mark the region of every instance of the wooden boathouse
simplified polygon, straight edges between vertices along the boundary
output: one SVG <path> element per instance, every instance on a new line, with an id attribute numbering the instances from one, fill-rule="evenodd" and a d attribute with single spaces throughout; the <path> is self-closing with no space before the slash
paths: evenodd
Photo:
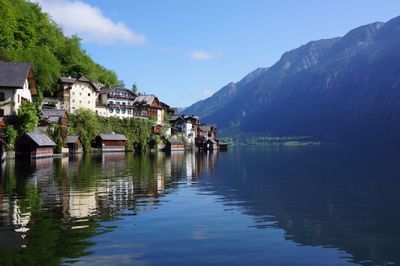
<path id="1" fill-rule="evenodd" d="M 56 145 L 47 135 L 40 133 L 36 133 L 30 132 L 32 133 L 26 133 L 22 136 L 16 141 L 15 148 L 16 156 L 28 156 L 32 158 L 38 158 L 49 157 L 53 156 L 53 150 Z"/>
<path id="2" fill-rule="evenodd" d="M 80 136 L 74 135 L 76 136 L 68 136 L 66 140 L 66 144 L 69 150 L 69 153 L 72 154 L 82 153 L 83 152 L 83 148 L 82 143 L 79 137 Z"/>
<path id="3" fill-rule="evenodd" d="M 125 136 L 121 134 L 100 134 L 100 135 L 96 137 L 96 148 L 100 148 L 102 152 L 116 152 L 125 151 L 126 140 L 127 140 Z"/>

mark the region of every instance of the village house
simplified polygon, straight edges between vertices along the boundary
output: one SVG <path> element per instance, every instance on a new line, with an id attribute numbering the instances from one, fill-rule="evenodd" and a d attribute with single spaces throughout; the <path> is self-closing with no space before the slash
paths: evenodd
<path id="1" fill-rule="evenodd" d="M 61 77 L 59 80 L 59 90 L 58 99 L 61 108 L 67 110 L 68 113 L 75 113 L 79 109 L 84 108 L 96 112 L 96 105 L 97 93 L 100 89 L 98 83 L 92 82 L 85 77 L 79 77 L 81 78 Z"/>
<path id="2" fill-rule="evenodd" d="M 96 137 L 96 148 L 102 149 L 101 150 L 101 151 L 106 152 L 110 152 L 125 151 L 126 138 L 124 135 L 120 134 L 100 134 L 100 135 Z"/>
<path id="3" fill-rule="evenodd" d="M 184 151 L 185 149 L 185 143 L 183 140 L 179 139 L 177 135 L 173 135 L 166 143 L 165 150 L 169 152 L 178 151 Z"/>
<path id="4" fill-rule="evenodd" d="M 42 133 L 46 133 L 48 128 L 51 126 L 59 125 L 60 126 L 65 130 L 67 130 L 68 126 L 68 115 L 66 111 L 67 110 L 62 109 L 50 108 L 42 108 L 40 112 L 40 119 L 38 127 L 38 131 Z"/>
<path id="5" fill-rule="evenodd" d="M 82 143 L 79 137 L 80 136 L 74 135 L 70 136 L 69 135 L 66 139 L 66 144 L 69 150 L 69 153 L 74 154 L 81 153 L 83 152 L 83 148 Z"/>
<path id="6" fill-rule="evenodd" d="M 185 115 L 174 115 L 170 117 L 169 121 L 171 125 L 172 129 L 172 135 L 182 133 L 189 143 L 194 143 L 197 135 L 197 131 L 199 124 L 199 117 L 193 115 L 189 116 Z"/>
<path id="7" fill-rule="evenodd" d="M 11 62 L 4 62 L 0 61 L 0 117 L 14 115 L 18 115 L 18 110 L 23 102 L 32 102 L 32 96 L 36 96 L 38 91 L 31 63 Z"/>
<path id="8" fill-rule="evenodd" d="M 139 118 L 143 118 L 154 119 L 157 124 L 163 124 L 164 120 L 164 112 L 163 105 L 162 105 L 157 97 L 153 95 L 141 95 L 139 94 L 135 99 L 133 103 L 134 107 L 135 107 L 133 115 L 133 117 Z"/>
<path id="9" fill-rule="evenodd" d="M 51 157 L 53 154 L 53 150 L 56 145 L 47 135 L 39 133 L 25 133 L 23 136 L 16 140 L 15 147 L 16 156 L 29 156 L 32 158 Z"/>
<path id="10" fill-rule="evenodd" d="M 201 140 L 216 139 L 217 137 L 217 128 L 215 124 L 210 124 L 206 125 L 200 125 L 198 128 L 197 134 L 197 138 Z"/>
<path id="11" fill-rule="evenodd" d="M 125 118 L 129 118 L 133 117 L 134 110 L 135 106 L 134 105 L 134 101 L 137 96 L 135 93 L 128 89 L 120 87 L 114 88 L 109 88 L 101 90 L 98 94 L 97 107 L 96 111 L 100 116 L 111 117 Z M 105 115 L 103 115 L 101 111 L 97 108 L 101 108 L 105 108 Z"/>

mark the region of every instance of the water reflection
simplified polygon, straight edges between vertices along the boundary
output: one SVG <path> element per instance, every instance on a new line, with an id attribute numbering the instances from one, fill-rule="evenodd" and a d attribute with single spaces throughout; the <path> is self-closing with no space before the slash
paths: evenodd
<path id="1" fill-rule="evenodd" d="M 240 254 L 251 254 L 265 246 L 272 250 L 274 246 L 294 250 L 298 249 L 289 245 L 293 241 L 301 245 L 335 251 L 329 254 L 317 250 L 311 255 L 305 252 L 303 265 L 322 262 L 330 256 L 364 265 L 400 263 L 400 254 L 397 249 L 400 244 L 400 198 L 397 193 L 400 186 L 400 170 L 397 165 L 398 151 L 390 152 L 386 149 L 368 150 L 332 147 L 317 147 L 293 149 L 270 147 L 234 149 L 228 153 L 160 153 L 141 156 L 130 153 L 107 153 L 89 156 L 80 155 L 59 159 L 42 159 L 30 162 L 8 162 L 2 165 L 0 183 L 0 261 L 5 264 L 26 264 L 45 265 L 77 262 L 94 252 L 96 246 L 101 247 L 100 235 L 107 236 L 112 232 L 120 238 L 104 238 L 131 254 L 131 259 L 152 262 L 167 261 L 157 257 L 156 251 L 145 249 L 145 243 L 152 244 L 178 238 L 180 247 L 166 245 L 169 249 L 164 250 L 166 254 L 180 250 L 180 256 L 192 256 L 193 250 L 184 251 L 184 247 L 196 245 L 180 235 L 189 226 L 194 228 L 189 239 L 205 242 L 195 250 L 201 253 L 218 246 L 224 247 L 218 256 L 235 258 L 237 265 L 250 259 Z M 270 258 L 260 252 L 252 255 L 256 262 L 288 263 L 289 258 Z M 120 231 L 128 225 L 129 234 L 137 233 L 135 242 Z M 284 232 L 279 244 L 271 242 L 283 228 Z M 198 262 L 207 257 L 211 258 L 217 254 L 200 255 Z M 141 254 L 132 253 L 134 247 L 145 250 Z M 142 231 L 135 231 L 135 224 L 139 224 Z M 183 264 L 171 257 L 172 264 Z M 243 220 L 249 216 L 252 222 L 248 224 Z M 170 229 L 172 233 L 164 232 L 165 228 Z"/>

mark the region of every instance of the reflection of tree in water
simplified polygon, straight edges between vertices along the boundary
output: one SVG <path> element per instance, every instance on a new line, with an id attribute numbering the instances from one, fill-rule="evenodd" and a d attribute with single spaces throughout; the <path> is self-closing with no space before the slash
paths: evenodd
<path id="1" fill-rule="evenodd" d="M 219 160 L 216 178 L 208 189 L 224 196 L 228 205 L 237 202 L 243 208 L 245 213 L 254 217 L 255 227 L 261 229 L 271 226 L 284 229 L 286 233 L 285 237 L 303 245 L 332 247 L 345 251 L 354 257 L 348 259 L 366 265 L 384 264 L 388 262 L 400 263 L 400 254 L 398 250 L 400 243 L 400 200 L 398 193 L 400 186 L 398 163 L 396 154 L 384 151 L 372 151 L 332 148 L 309 148 L 293 149 L 281 148 L 261 151 L 248 149 L 231 155 L 229 160 Z"/>
<path id="2" fill-rule="evenodd" d="M 10 265 L 18 264 L 39 265 L 49 265 L 60 264 L 66 257 L 71 262 L 86 254 L 87 247 L 94 244 L 89 239 L 96 235 L 114 229 L 109 227 L 101 227 L 99 222 L 115 220 L 121 215 L 135 215 L 139 212 L 153 210 L 159 203 L 158 197 L 176 188 L 179 180 L 187 175 L 191 178 L 197 177 L 199 169 L 205 167 L 199 162 L 199 158 L 209 164 L 208 160 L 193 154 L 187 156 L 181 155 L 150 154 L 145 156 L 135 155 L 131 153 L 104 153 L 104 154 L 56 159 L 46 159 L 29 162 L 8 162 L 3 169 L 5 173 L 1 176 L 0 197 L 0 228 L 0 258 L 2 263 Z"/>

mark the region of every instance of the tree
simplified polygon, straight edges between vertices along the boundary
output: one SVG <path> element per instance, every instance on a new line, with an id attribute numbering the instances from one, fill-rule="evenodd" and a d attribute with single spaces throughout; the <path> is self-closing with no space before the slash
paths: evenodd
<path id="1" fill-rule="evenodd" d="M 68 133 L 68 131 L 60 125 L 54 125 L 54 126 L 48 128 L 48 134 L 50 137 L 56 144 L 55 152 L 57 153 L 61 153 L 62 152 L 62 148 L 66 145 L 66 140 Z"/>
<path id="2" fill-rule="evenodd" d="M 19 126 L 19 134 L 21 135 L 27 132 L 30 132 L 34 130 L 37 126 L 39 122 L 39 117 L 36 106 L 34 103 L 28 102 L 23 102 L 19 108 L 18 110 Z"/>
<path id="3" fill-rule="evenodd" d="M 100 132 L 101 127 L 98 118 L 94 112 L 90 110 L 84 109 L 79 109 L 74 115 L 70 115 L 69 119 L 70 125 L 73 129 L 81 138 L 84 150 L 87 151 L 91 148 L 91 141 L 95 139 L 95 138 Z"/>
<path id="4" fill-rule="evenodd" d="M 17 135 L 17 131 L 12 127 L 14 126 L 8 125 L 6 129 L 7 141 L 6 146 L 6 150 L 9 151 L 13 151 L 14 149 L 15 142 Z"/>
<path id="5" fill-rule="evenodd" d="M 131 89 L 133 93 L 137 93 L 138 91 L 137 85 L 134 83 L 131 88 Z"/>

